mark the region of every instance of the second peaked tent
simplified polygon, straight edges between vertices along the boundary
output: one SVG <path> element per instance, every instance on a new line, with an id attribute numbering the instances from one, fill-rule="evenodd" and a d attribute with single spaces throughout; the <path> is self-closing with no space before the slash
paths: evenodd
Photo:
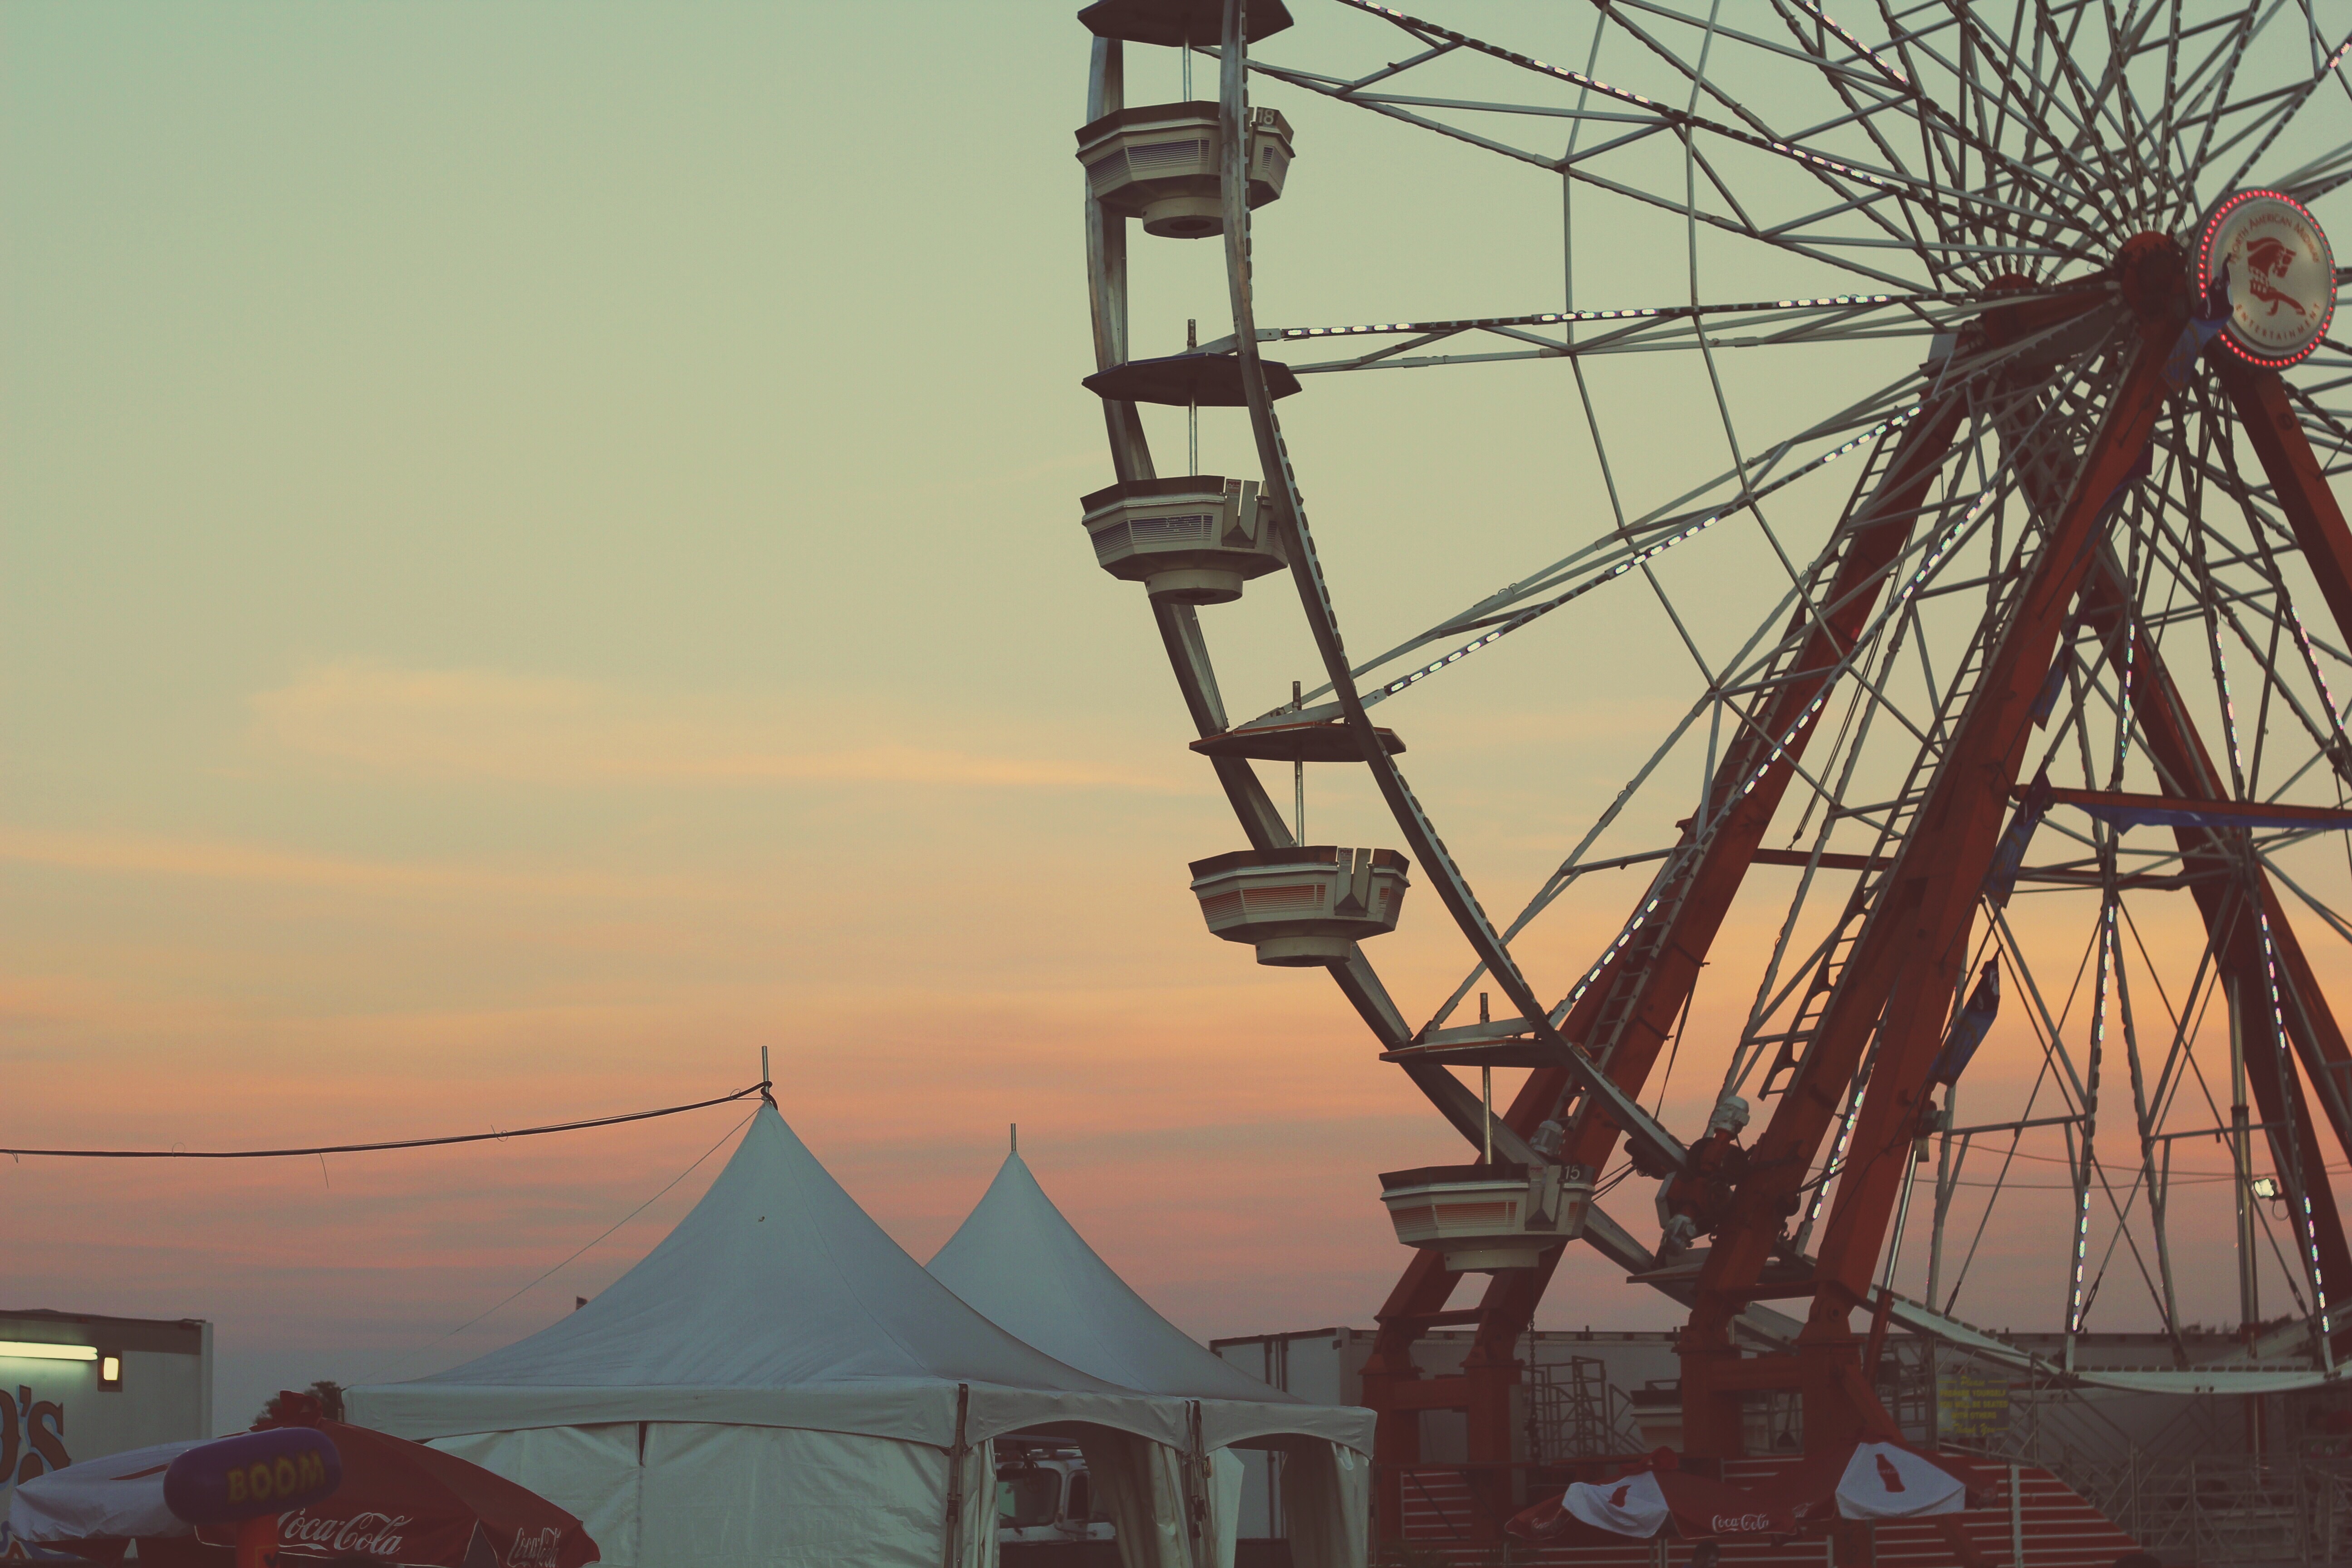
<path id="1" fill-rule="evenodd" d="M 1233 1568 L 1242 1468 L 1234 1448 L 1258 1448 L 1277 1455 L 1294 1568 L 1362 1568 L 1367 1552 L 1373 1413 L 1368 1409 L 1308 1404 L 1227 1363 L 1164 1319 L 1098 1256 L 1048 1198 L 1016 1150 L 1009 1154 L 980 1203 L 927 1267 L 931 1275 L 998 1326 L 1056 1360 L 1109 1383 L 1191 1402 L 1198 1429 L 1192 1451 L 1208 1456 L 1210 1475 L 1166 1447 L 1137 1446 L 1150 1474 L 1100 1477 L 1096 1483 L 1118 1530 L 1180 1531 L 1196 1499 L 1207 1503 L 1206 1540 L 1162 1543 L 1163 1560 L 1176 1560 L 1190 1544 L 1205 1568 Z"/>

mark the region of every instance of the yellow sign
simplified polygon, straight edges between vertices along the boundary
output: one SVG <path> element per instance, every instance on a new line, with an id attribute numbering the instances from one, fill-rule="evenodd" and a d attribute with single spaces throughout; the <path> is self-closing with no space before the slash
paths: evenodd
<path id="1" fill-rule="evenodd" d="M 1937 1380 L 1937 1423 L 1938 1436 L 1967 1439 L 1987 1437 L 2006 1429 L 2011 1401 L 2010 1384 L 2005 1379 L 1969 1370 L 1939 1370 Z"/>

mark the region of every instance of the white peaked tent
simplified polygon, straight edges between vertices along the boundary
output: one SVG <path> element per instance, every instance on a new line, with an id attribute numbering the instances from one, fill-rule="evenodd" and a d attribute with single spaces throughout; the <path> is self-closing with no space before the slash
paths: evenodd
<path id="1" fill-rule="evenodd" d="M 1241 1466 L 1227 1450 L 1235 1446 L 1276 1449 L 1285 1455 L 1285 1493 L 1295 1568 L 1360 1568 L 1366 1559 L 1374 1413 L 1367 1409 L 1307 1404 L 1228 1364 L 1160 1316 L 1097 1255 L 1047 1197 L 1017 1151 L 1009 1154 L 981 1202 L 928 1266 L 931 1274 L 1001 1327 L 1064 1363 L 1108 1381 L 1192 1402 L 1197 1415 L 1196 1455 L 1213 1455 L 1216 1479 L 1192 1476 L 1192 1485 L 1210 1494 L 1211 1536 L 1192 1557 L 1204 1568 L 1232 1568 Z M 1184 1485 L 1185 1477 L 1160 1477 L 1155 1491 Z M 1185 1548 L 1173 1541 L 1162 1544 L 1163 1558 Z M 1114 1513 L 1122 1538 L 1129 1531 L 1124 1513 Z M 1163 1505 L 1152 1510 L 1162 1521 L 1173 1511 Z"/>
<path id="2" fill-rule="evenodd" d="M 1040 1426 L 1140 1468 L 1151 1445 L 1186 1447 L 1192 1414 L 1183 1402 L 1125 1390 L 1055 1361 L 983 1318 L 929 1275 L 863 1212 L 769 1106 L 763 1106 L 710 1190 L 650 1254 L 583 1309 L 520 1342 L 448 1372 L 414 1382 L 349 1390 L 352 1420 L 447 1449 L 530 1487 L 583 1518 L 609 1568 L 812 1568 L 853 1563 L 909 1568 L 989 1568 L 996 1562 L 992 1437 Z"/>

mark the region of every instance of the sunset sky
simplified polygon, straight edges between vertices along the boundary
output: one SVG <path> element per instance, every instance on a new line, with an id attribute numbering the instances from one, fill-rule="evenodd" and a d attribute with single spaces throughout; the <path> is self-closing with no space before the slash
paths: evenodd
<path id="1" fill-rule="evenodd" d="M 1045 1189 L 1145 1296 L 1200 1337 L 1368 1323 L 1401 1266 L 1374 1175 L 1462 1151 L 1319 975 L 1264 968 L 1202 931 L 1184 862 L 1244 844 L 1191 738 L 1139 589 L 1095 570 L 1076 498 L 1110 480 L 1091 371 L 1072 131 L 1083 120 L 1087 39 L 1064 5 L 14 5 L 0 13 L 7 568 L 0 587 L 0 1136 L 15 1145 L 226 1148 L 469 1132 L 708 1098 L 751 1084 L 768 1048 L 784 1117 L 894 1237 L 927 1258 L 987 1185 L 1012 1121 Z M 639 1258 L 706 1185 L 743 1113 L 733 1108 L 562 1139 L 253 1164 L 0 1163 L 8 1306 L 215 1320 L 225 1426 L 279 1386 L 421 1375 L 527 1333 Z M 1284 410 L 1348 617 L 1369 638 L 1492 588 L 1600 526 L 1599 475 L 1567 373 L 1546 363 L 1318 381 Z M 1517 907 L 1692 696 L 1690 663 L 1631 582 L 1528 649 L 1385 709 L 1455 851 L 1495 904 Z M 1559 308 L 1558 191 L 1540 175 L 1318 105 L 1285 105 L 1300 132 L 1290 194 L 1259 220 L 1264 320 L 1370 321 Z M 1274 706 L 1314 667 L 1286 584 L 1272 578 L 1214 624 L 1236 716 Z M 1139 249 L 1138 353 L 1229 330 L 1213 246 Z M 1609 395 L 1620 482 L 1659 497 L 1691 481 L 1669 373 L 1633 367 Z M 1417 1022 L 1466 967 L 1425 888 L 1376 959 Z M 2055 1321 L 2057 1249 L 2007 1224 L 1987 1242 L 1990 1321 Z M 1836 405 L 1901 370 L 1903 348 L 1729 370 L 1801 410 Z M 1588 1257 L 1562 1273 L 1539 1322 L 1662 1328 L 1670 1310 Z M 1530 967 L 1556 996 L 1612 932 L 1640 885 L 1629 872 L 1549 925 Z M 1685 608 L 1747 630 L 1760 547 L 1727 536 L 1676 583 Z M 1707 1061 L 1670 1086 L 1669 1114 L 1703 1116 L 1748 981 L 1700 994 L 1689 1030 Z M 1325 769 L 1309 787 L 1316 842 L 1395 842 L 1362 781 Z M 1649 303 L 1681 279 L 1632 244 L 1596 257 L 1580 289 Z M 1481 7 L 1481 27 L 1567 54 L 1585 40 L 1535 5 Z M 1207 415 L 1203 469 L 1255 473 L 1237 416 Z M 1737 910 L 1725 943 L 1769 944 L 1777 905 Z M 1681 812 L 1659 802 L 1624 831 L 1655 842 Z M 509 1305 L 488 1310 L 643 1205 L 643 1212 Z M 1651 1233 L 1648 1184 L 1632 1184 L 1620 1216 Z"/>

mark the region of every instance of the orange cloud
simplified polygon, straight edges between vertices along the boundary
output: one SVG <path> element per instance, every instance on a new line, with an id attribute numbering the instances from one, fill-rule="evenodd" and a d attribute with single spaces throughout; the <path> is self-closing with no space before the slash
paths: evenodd
<path id="1" fill-rule="evenodd" d="M 583 871 L 513 873 L 474 865 L 401 862 L 303 854 L 257 845 L 136 835 L 0 827 L 0 859 L 79 870 L 140 876 L 168 876 L 377 892 L 460 893 L 635 899 L 647 896 L 711 898 L 730 896 L 730 890 L 719 884 L 675 876 L 621 876 Z"/>
<path id="2" fill-rule="evenodd" d="M 749 696 L 682 695 L 479 669 L 412 670 L 366 661 L 329 665 L 250 700 L 257 737 L 289 751 L 377 772 L 435 779 L 488 779 L 539 784 L 873 784 L 948 787 L 1198 793 L 1198 770 L 1176 768 L 1158 775 L 1051 754 L 1084 746 L 1079 736 L 1024 737 L 995 751 L 912 743 L 887 737 L 891 729 L 940 733 L 939 721 L 896 722 L 887 715 L 816 710 L 809 704 Z M 849 744 L 809 748 L 812 734 L 850 740 Z"/>

